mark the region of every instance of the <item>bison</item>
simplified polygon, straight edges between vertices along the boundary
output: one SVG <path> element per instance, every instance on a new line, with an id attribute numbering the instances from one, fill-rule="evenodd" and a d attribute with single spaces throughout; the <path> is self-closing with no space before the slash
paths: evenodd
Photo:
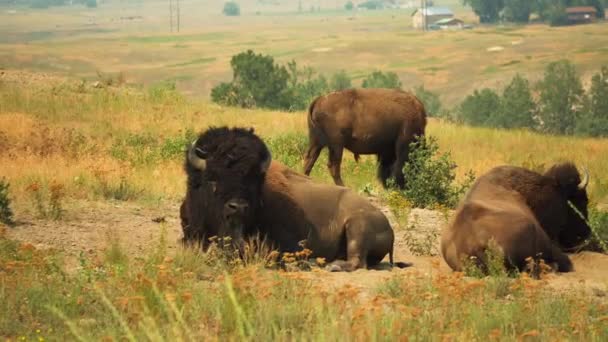
<path id="1" fill-rule="evenodd" d="M 239 247 L 247 238 L 256 235 L 262 236 L 281 252 L 295 252 L 303 247 L 312 250 L 312 256 L 325 258 L 331 271 L 349 271 L 376 265 L 388 254 L 391 265 L 393 264 L 393 251 L 394 233 L 385 215 L 363 198 L 348 188 L 314 182 L 308 177 L 297 173 L 275 161 L 271 161 L 271 155 L 265 144 L 251 129 L 219 127 L 213 127 L 200 134 L 188 150 L 185 165 L 187 176 L 187 193 L 180 209 L 184 241 L 202 241 L 204 246 L 208 244 L 207 238 L 214 236 L 222 238 L 228 236 Z M 406 263 L 397 263 L 398 267 L 407 267 Z"/>
<path id="2" fill-rule="evenodd" d="M 312 101 L 308 110 L 309 147 L 305 156 L 304 174 L 309 175 L 322 149 L 327 146 L 329 151 L 329 160 L 328 167 L 335 184 L 344 185 L 340 173 L 340 167 L 344 148 L 351 150 L 357 162 L 360 154 L 377 154 L 378 168 L 377 176 L 385 188 L 389 178 L 393 177 L 397 186 L 404 188 L 405 181 L 402 169 L 404 164 L 408 160 L 409 146 L 417 137 L 424 135 L 427 121 L 425 108 L 422 102 L 411 93 L 395 89 L 367 89 L 363 88 L 337 91 L 319 97 Z"/>
<path id="3" fill-rule="evenodd" d="M 586 189 L 589 177 L 586 171 L 582 180 L 574 164 L 569 162 L 554 165 L 543 174 L 519 167 L 511 166 L 500 166 L 492 169 L 477 180 L 459 206 L 449 224 L 441 234 L 441 252 L 448 265 L 454 270 L 459 271 L 463 269 L 463 258 L 475 257 L 482 269 L 486 269 L 483 259 L 489 244 L 492 239 L 503 252 L 506 269 L 525 271 L 528 265 L 526 259 L 530 257 L 537 261 L 542 259 L 559 272 L 568 272 L 573 270 L 572 263 L 564 251 L 570 251 L 583 243 L 590 235 L 591 231 L 587 221 L 588 199 Z"/>

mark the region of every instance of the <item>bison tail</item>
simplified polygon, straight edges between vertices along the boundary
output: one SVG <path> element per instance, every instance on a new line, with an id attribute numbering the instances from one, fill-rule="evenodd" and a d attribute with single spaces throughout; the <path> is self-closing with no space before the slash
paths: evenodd
<path id="1" fill-rule="evenodd" d="M 322 97 L 320 96 L 319 96 L 313 100 L 310 104 L 308 108 L 308 120 L 309 126 L 314 126 L 314 120 L 312 116 L 316 102 Z"/>
<path id="2" fill-rule="evenodd" d="M 413 263 L 409 262 L 394 262 L 393 257 L 393 250 L 391 250 L 389 254 L 389 261 L 392 267 L 397 267 L 402 269 L 405 268 L 413 266 Z"/>
<path id="3" fill-rule="evenodd" d="M 354 158 L 355 162 L 357 162 L 358 164 L 359 160 L 360 155 L 356 153 L 354 153 Z"/>

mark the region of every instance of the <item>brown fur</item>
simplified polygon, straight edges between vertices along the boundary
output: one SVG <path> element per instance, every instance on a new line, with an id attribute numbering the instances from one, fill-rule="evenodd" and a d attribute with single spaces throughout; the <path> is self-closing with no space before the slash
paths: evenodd
<path id="1" fill-rule="evenodd" d="M 276 244 L 281 251 L 295 251 L 300 249 L 299 242 L 306 239 L 305 247 L 313 251 L 313 256 L 322 257 L 332 263 L 332 269 L 349 271 L 376 265 L 388 254 L 391 264 L 393 263 L 393 251 L 394 233 L 384 214 L 363 198 L 348 188 L 325 184 L 317 183 L 305 175 L 299 174 L 279 163 L 273 161 L 267 173 L 262 196 L 262 207 L 258 215 L 260 231 L 270 241 Z M 408 266 L 401 263 L 400 267 Z"/>
<path id="2" fill-rule="evenodd" d="M 344 147 L 350 150 L 358 161 L 359 155 L 376 154 L 378 158 L 378 176 L 385 187 L 389 177 L 394 177 L 398 186 L 403 187 L 405 182 L 402 170 L 403 165 L 408 159 L 410 143 L 414 141 L 415 137 L 424 135 L 427 121 L 425 108 L 421 101 L 412 94 L 401 90 L 387 89 L 368 89 L 362 88 L 333 92 L 317 98 L 310 104 L 308 112 L 309 148 L 305 157 L 304 174 L 309 175 L 322 149 L 327 146 L 329 150 L 329 169 L 336 185 L 344 185 L 339 171 Z"/>
<path id="3" fill-rule="evenodd" d="M 569 206 L 568 201 L 577 208 L 586 220 L 587 212 L 587 199 L 585 190 L 579 190 L 580 176 L 572 163 L 566 163 L 554 166 L 543 175 L 519 167 L 507 166 L 496 167 L 478 179 L 458 208 L 450 223 L 442 233 L 441 242 L 442 255 L 452 269 L 459 271 L 463 269 L 463 259 L 473 256 L 481 261 L 491 239 L 495 240 L 504 253 L 506 267 L 522 270 L 526 268 L 526 258 L 543 258 L 547 264 L 555 264 L 558 271 L 567 272 L 572 270 L 572 264 L 567 255 L 562 252 L 561 248 L 572 247 L 584 241 L 590 235 L 590 229 L 585 221 Z"/>

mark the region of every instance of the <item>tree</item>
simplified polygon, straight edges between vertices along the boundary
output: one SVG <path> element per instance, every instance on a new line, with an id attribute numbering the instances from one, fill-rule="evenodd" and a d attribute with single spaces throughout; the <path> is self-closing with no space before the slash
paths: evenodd
<path id="1" fill-rule="evenodd" d="M 500 12 L 504 6 L 504 0 L 462 0 L 463 4 L 471 6 L 473 10 L 479 17 L 481 23 L 494 23 L 498 21 Z"/>
<path id="2" fill-rule="evenodd" d="M 500 109 L 500 98 L 494 91 L 488 88 L 485 88 L 480 91 L 475 90 L 473 94 L 466 97 L 464 101 L 461 104 L 459 110 L 459 120 L 465 123 L 476 126 L 486 126 L 490 124 L 490 119 Z"/>
<path id="3" fill-rule="evenodd" d="M 240 14 L 240 7 L 237 3 L 233 1 L 229 1 L 224 4 L 223 13 L 224 15 L 229 16 L 239 16 Z"/>
<path id="4" fill-rule="evenodd" d="M 89 8 L 96 8 L 97 6 L 97 0 L 85 0 L 85 5 Z"/>
<path id="5" fill-rule="evenodd" d="M 438 94 L 432 92 L 424 88 L 424 84 L 414 89 L 416 97 L 418 97 L 423 103 L 425 107 L 426 112 L 428 116 L 439 116 L 441 109 L 441 102 Z"/>
<path id="6" fill-rule="evenodd" d="M 233 72 L 233 79 L 231 83 L 223 83 L 214 88 L 211 95 L 213 101 L 220 103 L 245 107 L 264 107 L 272 109 L 284 109 L 289 107 L 290 97 L 288 85 L 289 75 L 285 67 L 275 64 L 273 58 L 268 55 L 256 54 L 251 50 L 247 50 L 232 57 L 230 62 Z"/>
<path id="7" fill-rule="evenodd" d="M 346 2 L 344 8 L 349 11 L 353 10 L 354 9 L 354 5 L 352 1 L 350 1 L 350 0 Z"/>
<path id="8" fill-rule="evenodd" d="M 343 70 L 342 70 L 334 74 L 333 74 L 333 75 L 330 81 L 329 88 L 332 90 L 341 90 L 345 89 L 352 88 L 352 85 L 351 80 L 347 73 Z"/>
<path id="9" fill-rule="evenodd" d="M 534 6 L 534 1 L 530 0 L 504 0 L 504 8 L 502 12 L 502 16 L 503 20 L 512 22 L 523 23 L 528 23 L 529 19 Z"/>
<path id="10" fill-rule="evenodd" d="M 375 71 L 362 81 L 362 88 L 387 88 L 400 89 L 402 85 L 397 74 L 393 72 L 382 73 L 381 71 Z"/>
<path id="11" fill-rule="evenodd" d="M 575 68 L 568 60 L 561 60 L 559 61 L 550 63 L 546 68 L 544 74 L 544 79 L 538 83 L 538 89 L 540 93 L 539 108 L 540 106 L 539 114 L 541 129 L 546 132 L 557 134 L 569 134 L 573 133 L 576 121 L 582 102 L 583 89 Z"/>
<path id="12" fill-rule="evenodd" d="M 509 85 L 504 89 L 499 109 L 490 119 L 490 125 L 494 127 L 507 128 L 533 128 L 535 123 L 534 116 L 536 109 L 536 105 L 532 97 L 528 81 L 517 73 Z"/>
<path id="13" fill-rule="evenodd" d="M 592 77 L 591 86 L 588 97 L 586 100 L 583 113 L 577 122 L 576 127 L 576 132 L 580 134 L 595 136 L 608 136 L 608 66 L 603 66 L 600 72 Z"/>
<path id="14" fill-rule="evenodd" d="M 300 70 L 298 70 L 296 62 L 292 60 L 292 61 L 288 63 L 289 83 L 289 95 L 290 99 L 289 110 L 301 110 L 307 108 L 311 101 L 315 98 L 329 91 L 329 86 L 326 78 L 322 75 L 313 78 L 315 71 L 309 67 L 305 67 Z"/>

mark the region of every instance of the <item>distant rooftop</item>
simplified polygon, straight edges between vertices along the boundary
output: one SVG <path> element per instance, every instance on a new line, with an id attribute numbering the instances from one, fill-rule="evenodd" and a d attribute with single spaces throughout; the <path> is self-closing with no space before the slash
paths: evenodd
<path id="1" fill-rule="evenodd" d="M 422 11 L 422 12 L 425 16 L 444 15 L 452 15 L 454 14 L 449 8 L 445 7 L 428 7 L 425 9 L 421 9 L 419 8 L 415 10 L 412 14 L 412 16 L 418 12 L 418 11 Z"/>
<path id="2" fill-rule="evenodd" d="M 570 14 L 581 13 L 596 13 L 597 11 L 598 10 L 594 7 L 590 6 L 578 6 L 576 7 L 570 7 L 566 8 L 566 13 Z"/>

